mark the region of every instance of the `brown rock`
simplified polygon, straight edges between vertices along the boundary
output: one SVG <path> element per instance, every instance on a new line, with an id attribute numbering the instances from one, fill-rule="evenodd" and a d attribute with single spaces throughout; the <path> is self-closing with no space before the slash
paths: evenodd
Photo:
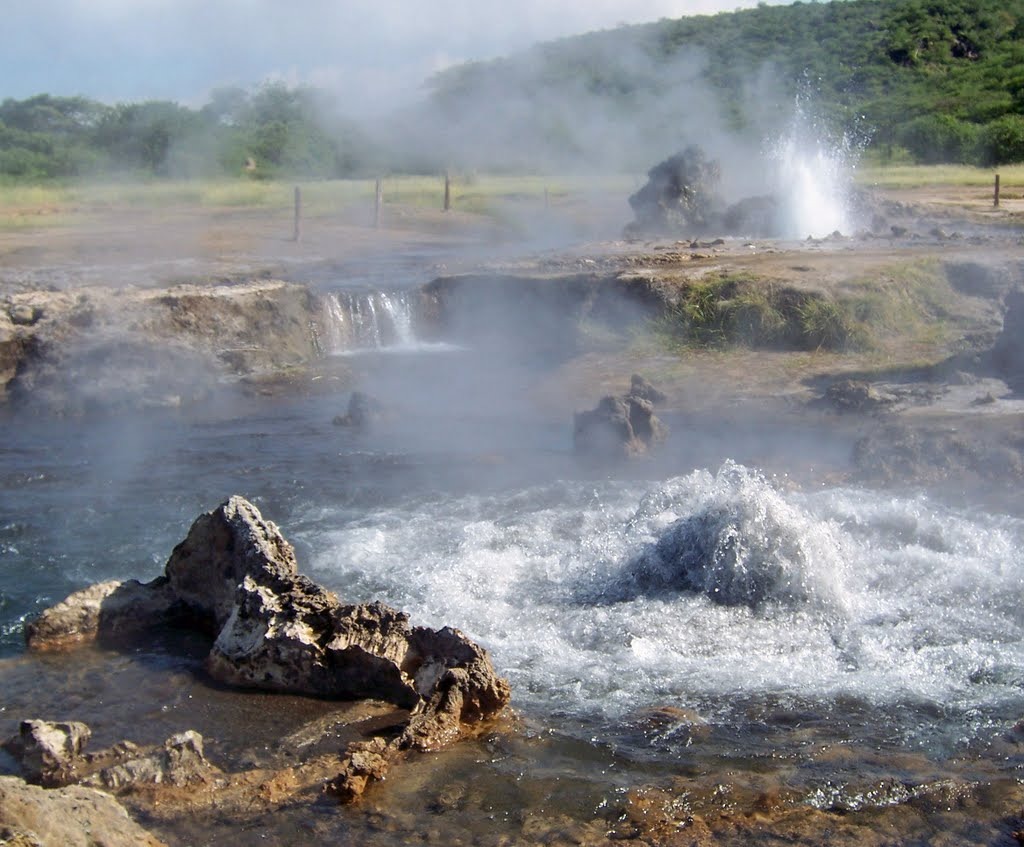
<path id="1" fill-rule="evenodd" d="M 356 747 L 353 776 L 338 793 L 345 798 L 360 791 L 400 750 L 435 750 L 458 739 L 474 725 L 497 715 L 511 699 L 507 682 L 496 675 L 486 652 L 455 629 L 412 628 L 406 614 L 379 603 L 344 606 L 333 593 L 298 573 L 293 548 L 250 502 L 236 496 L 194 522 L 185 540 L 176 546 L 167 564 L 166 576 L 146 585 L 107 583 L 74 594 L 28 627 L 29 645 L 35 647 L 61 645 L 106 633 L 129 634 L 150 625 L 190 623 L 216 636 L 206 663 L 213 678 L 234 685 L 340 699 L 380 698 L 411 711 L 412 718 L 394 741 L 375 750 L 380 759 L 374 769 L 357 766 L 366 756 Z M 151 762 L 109 774 L 108 788 L 156 770 Z"/>
<path id="2" fill-rule="evenodd" d="M 134 580 L 123 582 L 111 581 L 95 584 L 72 594 L 63 601 L 45 610 L 38 618 L 26 624 L 25 635 L 28 648 L 42 650 L 63 649 L 85 641 L 102 640 L 116 640 L 152 627 L 156 624 L 170 620 L 175 616 L 177 607 L 176 599 L 165 578 L 159 578 L 147 584 L 142 584 Z"/>
<path id="3" fill-rule="evenodd" d="M 18 734 L 4 743 L 3 747 L 21 763 L 22 772 L 26 780 L 49 787 L 68 784 L 74 780 L 76 765 L 92 732 L 86 724 L 78 722 L 50 722 L 39 720 L 28 720 L 21 723 Z"/>
<path id="4" fill-rule="evenodd" d="M 0 777 L 0 831 L 10 833 L 6 840 L 12 844 L 51 847 L 161 847 L 163 843 L 129 818 L 128 813 L 115 799 L 104 793 L 91 788 L 77 786 L 49 789 L 32 786 L 15 777 Z"/>
<path id="5" fill-rule="evenodd" d="M 257 508 L 240 496 L 233 496 L 216 509 L 197 518 L 185 539 L 174 548 L 166 566 L 166 574 L 176 598 L 183 602 L 214 635 L 225 625 L 236 602 L 236 593 L 246 576 L 251 576 L 259 583 L 297 574 L 298 569 L 293 548 L 283 537 L 275 524 L 264 521 Z"/>

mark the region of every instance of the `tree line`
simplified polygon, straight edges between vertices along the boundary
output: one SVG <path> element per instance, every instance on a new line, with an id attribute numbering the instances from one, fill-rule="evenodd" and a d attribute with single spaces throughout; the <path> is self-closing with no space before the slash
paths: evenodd
<path id="1" fill-rule="evenodd" d="M 18 180 L 48 180 L 118 174 L 196 178 L 241 173 L 257 179 L 283 175 L 322 178 L 350 176 L 374 164 L 374 147 L 356 125 L 336 114 L 325 97 L 314 89 L 271 83 L 250 92 L 240 88 L 215 89 L 207 103 L 197 110 L 164 100 L 108 105 L 80 96 L 68 97 L 42 94 L 22 100 L 7 99 L 0 103 L 0 175 Z"/>
<path id="2" fill-rule="evenodd" d="M 702 138 L 711 126 L 749 141 L 773 129 L 801 98 L 811 104 L 818 121 L 873 151 L 880 159 L 993 165 L 1024 160 L 1024 0 L 834 0 L 828 3 L 804 2 L 622 27 L 547 43 L 504 59 L 458 65 L 431 78 L 427 102 L 373 126 L 345 118 L 327 93 L 272 82 L 254 89 L 218 88 L 199 109 L 158 100 L 108 105 L 83 97 L 45 94 L 0 103 L 0 179 L 57 180 L 123 173 L 175 177 L 221 176 L 328 178 L 375 175 L 385 171 L 422 173 L 454 167 L 523 171 L 575 168 L 645 170 L 656 158 Z"/>

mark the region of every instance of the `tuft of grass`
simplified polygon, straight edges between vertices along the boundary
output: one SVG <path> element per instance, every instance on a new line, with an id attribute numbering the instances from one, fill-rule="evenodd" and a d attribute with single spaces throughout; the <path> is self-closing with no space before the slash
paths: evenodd
<path id="1" fill-rule="evenodd" d="M 801 339 L 805 349 L 837 351 L 860 350 L 870 346 L 870 334 L 865 324 L 856 318 L 854 310 L 849 303 L 838 301 L 820 296 L 809 296 L 797 308 Z"/>
<path id="2" fill-rule="evenodd" d="M 859 319 L 850 303 L 835 301 L 820 294 L 797 290 L 741 274 L 722 274 L 686 286 L 680 291 L 678 299 L 656 323 L 655 330 L 670 346 L 680 348 L 722 348 L 740 346 L 757 349 L 845 350 L 867 348 L 871 342 L 871 336 L 864 322 Z"/>

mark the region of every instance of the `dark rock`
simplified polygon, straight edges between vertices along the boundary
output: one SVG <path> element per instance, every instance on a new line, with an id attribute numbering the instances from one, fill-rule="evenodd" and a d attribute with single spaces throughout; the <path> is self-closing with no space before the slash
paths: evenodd
<path id="1" fill-rule="evenodd" d="M 770 238 L 779 236 L 782 232 L 780 203 L 777 197 L 770 195 L 757 197 L 745 198 L 729 206 L 722 218 L 722 225 L 727 232 L 748 237 Z"/>
<path id="2" fill-rule="evenodd" d="M 360 391 L 355 391 L 351 395 L 346 414 L 336 416 L 333 420 L 333 424 L 358 429 L 365 429 L 377 422 L 382 418 L 384 411 L 382 404 L 375 398 Z"/>
<path id="3" fill-rule="evenodd" d="M 628 199 L 636 217 L 629 229 L 637 233 L 653 233 L 676 232 L 690 228 L 704 229 L 720 212 L 721 202 L 716 195 L 720 176 L 720 167 L 718 161 L 708 159 L 700 146 L 692 145 L 652 168 L 648 173 L 648 182 Z"/>
<path id="4" fill-rule="evenodd" d="M 1005 301 L 1005 312 L 1002 331 L 998 337 L 992 350 L 992 362 L 1014 391 L 1024 391 L 1024 289 L 1018 289 L 1008 294 Z"/>
<path id="5" fill-rule="evenodd" d="M 629 393 L 630 396 L 646 400 L 655 405 L 661 404 L 667 401 L 667 395 L 653 386 L 642 376 L 638 374 L 632 375 Z"/>
<path id="6" fill-rule="evenodd" d="M 825 400 L 841 413 L 856 412 L 860 413 L 873 411 L 891 404 L 893 398 L 881 394 L 869 383 L 863 380 L 851 379 L 843 379 L 829 386 L 825 393 Z"/>
<path id="7" fill-rule="evenodd" d="M 667 436 L 667 428 L 653 413 L 653 403 L 665 401 L 665 395 L 646 382 L 641 376 L 633 375 L 630 393 L 620 397 L 609 395 L 602 398 L 593 410 L 576 413 L 574 417 L 574 449 L 578 454 L 598 458 L 617 458 L 643 455 Z"/>

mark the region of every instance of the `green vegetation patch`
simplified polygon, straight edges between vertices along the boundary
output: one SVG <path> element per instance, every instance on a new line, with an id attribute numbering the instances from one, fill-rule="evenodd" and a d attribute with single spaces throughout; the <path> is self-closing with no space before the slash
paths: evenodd
<path id="1" fill-rule="evenodd" d="M 683 285 L 674 301 L 657 321 L 656 330 L 674 346 L 687 348 L 744 346 L 752 348 L 844 351 L 865 348 L 871 345 L 871 328 L 857 316 L 854 302 L 834 299 L 824 294 L 764 280 L 748 274 L 724 272 L 714 276 Z"/>

